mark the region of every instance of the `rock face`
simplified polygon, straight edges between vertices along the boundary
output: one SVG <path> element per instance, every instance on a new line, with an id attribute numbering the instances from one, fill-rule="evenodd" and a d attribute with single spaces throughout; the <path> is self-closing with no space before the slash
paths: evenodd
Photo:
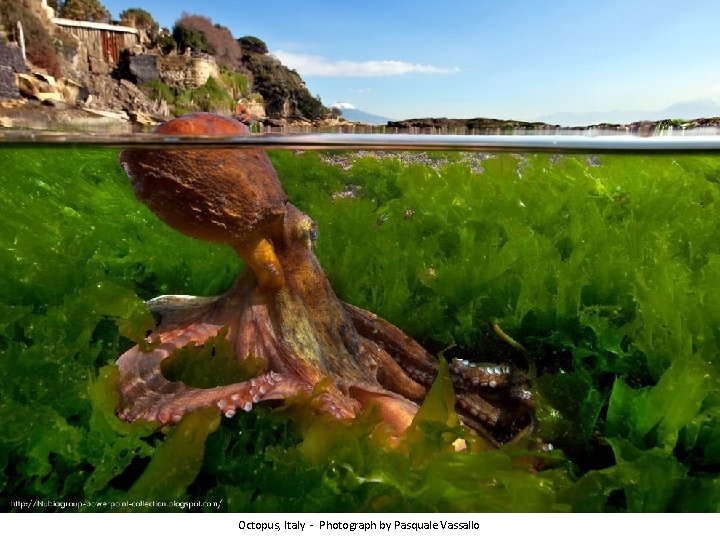
<path id="1" fill-rule="evenodd" d="M 91 75 L 90 64 L 88 58 L 87 48 L 83 42 L 78 41 L 74 44 L 64 43 L 56 46 L 61 71 L 64 77 L 82 86 L 87 86 Z"/>
<path id="2" fill-rule="evenodd" d="M 106 75 L 93 77 L 89 86 L 90 96 L 86 102 L 86 106 L 97 109 L 124 111 L 131 116 L 144 112 L 144 116 L 157 117 L 166 117 L 170 115 L 164 102 L 155 102 L 151 100 L 136 86 L 128 80 L 118 80 Z"/>
<path id="3" fill-rule="evenodd" d="M 160 73 L 158 59 L 158 55 L 141 54 L 136 55 L 131 55 L 127 57 L 127 66 L 131 81 L 138 85 L 160 79 Z"/>
<path id="4" fill-rule="evenodd" d="M 84 102 L 88 96 L 88 92 L 86 88 L 78 83 L 68 79 L 57 79 L 42 72 L 38 71 L 34 71 L 26 73 L 19 73 L 15 76 L 19 92 L 22 97 L 36 100 L 49 105 L 58 106 L 63 103 L 72 105 L 78 102 Z"/>
<path id="5" fill-rule="evenodd" d="M 21 97 L 16 84 L 16 73 L 9 67 L 0 65 L 0 100 L 13 99 L 17 99 Z"/>
<path id="6" fill-rule="evenodd" d="M 4 45 L 0 44 L 0 100 L 11 99 L 18 99 L 21 97 L 16 82 L 16 74 L 26 72 L 26 67 L 20 49 L 17 47 Z"/>
<path id="7" fill-rule="evenodd" d="M 263 95 L 265 110 L 268 116 L 277 120 L 297 120 L 302 119 L 319 120 L 327 117 L 328 111 L 322 104 L 320 100 L 311 95 L 305 83 L 297 72 L 286 67 L 276 58 L 269 54 L 244 51 L 242 62 L 243 66 L 252 76 L 252 91 Z"/>
<path id="8" fill-rule="evenodd" d="M 18 88 L 22 96 L 40 101 L 56 102 L 64 100 L 61 92 L 59 92 L 56 80 L 53 77 L 39 73 L 23 74 L 17 74 Z"/>
<path id="9" fill-rule="evenodd" d="M 13 69 L 15 73 L 23 73 L 27 72 L 25 63 L 22 57 L 22 54 L 20 48 L 15 46 L 5 45 L 0 44 L 0 66 L 4 66 Z"/>
<path id="10" fill-rule="evenodd" d="M 264 105 L 262 102 L 252 98 L 244 98 L 240 100 L 240 105 L 242 106 L 249 117 L 250 121 L 260 121 L 266 118 L 266 113 Z"/>

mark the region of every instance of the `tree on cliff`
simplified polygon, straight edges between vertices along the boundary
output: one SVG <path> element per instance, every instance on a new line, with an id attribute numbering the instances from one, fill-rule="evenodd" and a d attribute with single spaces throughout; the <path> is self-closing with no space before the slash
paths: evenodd
<path id="1" fill-rule="evenodd" d="M 189 49 L 199 52 L 203 52 L 209 54 L 213 54 L 214 50 L 203 33 L 181 25 L 176 23 L 173 28 L 172 37 L 176 43 L 177 49 L 182 53 Z"/>
<path id="2" fill-rule="evenodd" d="M 58 2 L 58 14 L 62 17 L 75 20 L 97 22 L 108 22 L 110 19 L 110 12 L 101 4 L 99 0 L 67 0 L 64 2 Z"/>
<path id="3" fill-rule="evenodd" d="M 144 31 L 153 42 L 157 39 L 159 31 L 159 25 L 157 22 L 149 12 L 141 8 L 130 8 L 120 12 L 120 23 L 124 25 L 133 27 L 141 31 Z"/>
<path id="4" fill-rule="evenodd" d="M 234 38 L 231 32 L 227 27 L 217 24 L 213 24 L 209 18 L 203 16 L 184 13 L 176 22 L 173 34 L 179 49 L 183 50 L 188 47 L 215 55 L 216 59 L 220 65 L 232 70 L 238 69 L 241 65 L 241 53 L 240 46 Z"/>
<path id="5" fill-rule="evenodd" d="M 267 54 L 269 51 L 267 46 L 265 42 L 258 38 L 254 36 L 245 36 L 237 40 L 237 41 L 241 48 L 244 55 L 247 54 Z"/>

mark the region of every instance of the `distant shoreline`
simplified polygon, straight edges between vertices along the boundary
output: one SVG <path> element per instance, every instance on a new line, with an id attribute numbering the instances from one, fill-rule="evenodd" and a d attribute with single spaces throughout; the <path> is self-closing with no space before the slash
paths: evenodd
<path id="1" fill-rule="evenodd" d="M 466 119 L 440 118 L 430 117 L 387 122 L 387 128 L 392 129 L 404 130 L 409 133 L 428 134 L 485 134 L 513 132 L 532 133 L 532 132 L 553 133 L 599 131 L 597 132 L 617 132 L 630 134 L 649 135 L 661 131 L 682 131 L 703 128 L 720 128 L 720 117 L 700 118 L 686 120 L 682 119 L 644 120 L 624 124 L 610 123 L 598 123 L 594 124 L 569 126 L 539 122 L 529 122 L 513 120 L 495 119 L 479 117 Z"/>
<path id="2" fill-rule="evenodd" d="M 302 118 L 253 124 L 255 133 L 362 133 L 453 135 L 553 134 L 602 134 L 617 133 L 647 136 L 655 134 L 678 132 L 702 129 L 713 130 L 720 135 L 720 117 L 639 121 L 625 124 L 605 123 L 575 126 L 486 118 L 471 118 L 465 119 L 429 117 L 388 122 L 384 125 L 375 125 L 358 122 L 342 122 L 335 124 L 314 123 Z M 0 128 L 68 130 L 116 132 L 148 131 L 151 127 L 144 123 L 140 124 L 114 111 L 93 110 L 67 105 L 61 107 L 45 105 L 33 100 L 0 101 Z"/>

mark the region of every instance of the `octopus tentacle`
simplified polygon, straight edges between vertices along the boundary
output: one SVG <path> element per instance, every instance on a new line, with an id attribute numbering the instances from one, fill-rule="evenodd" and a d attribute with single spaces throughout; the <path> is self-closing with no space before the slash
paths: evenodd
<path id="1" fill-rule="evenodd" d="M 395 433 L 401 434 L 405 432 L 412 422 L 413 419 L 418 410 L 418 406 L 415 403 L 396 395 L 386 392 L 378 392 L 377 390 L 369 389 L 359 386 L 351 388 L 351 395 L 361 404 L 364 409 L 374 405 L 378 407 L 383 421 L 391 427 Z"/>
<path id="2" fill-rule="evenodd" d="M 401 395 L 415 402 L 419 402 L 427 395 L 427 387 L 420 384 L 410 377 L 388 352 L 375 343 L 365 339 L 364 344 L 370 351 L 378 366 L 377 377 L 378 381 L 384 388 Z"/>
<path id="3" fill-rule="evenodd" d="M 436 361 L 424 348 L 394 325 L 374 314 L 351 304 L 343 303 L 346 312 L 359 334 L 365 338 L 377 344 L 390 354 L 393 359 L 399 364 L 407 375 L 416 382 L 426 387 L 430 385 L 437 375 L 438 369 Z"/>
<path id="4" fill-rule="evenodd" d="M 510 383 L 511 375 L 511 368 L 507 365 L 484 363 L 475 363 L 465 359 L 456 358 L 451 361 L 449 366 L 453 379 L 457 386 L 468 389 L 482 387 L 497 388 L 506 386 Z"/>
<path id="5" fill-rule="evenodd" d="M 472 417 L 477 418 L 484 423 L 493 426 L 497 425 L 500 418 L 501 412 L 499 408 L 493 405 L 476 394 L 460 393 L 456 397 L 456 401 L 459 409 Z"/>
<path id="6" fill-rule="evenodd" d="M 131 408 L 124 409 L 119 415 L 123 420 L 132 421 L 142 418 L 151 421 L 158 421 L 164 425 L 177 423 L 185 413 L 201 408 L 215 407 L 228 418 L 233 417 L 237 408 L 249 412 L 257 402 L 271 400 L 283 400 L 303 392 L 311 393 L 311 388 L 296 379 L 273 372 L 270 372 L 250 380 L 209 389 L 192 388 L 179 383 L 171 387 L 167 386 L 161 388 L 172 391 L 159 391 L 157 387 L 143 399 L 139 401 Z M 327 407 L 331 412 L 335 411 Z"/>
<path id="7" fill-rule="evenodd" d="M 120 377 L 121 410 L 119 416 L 130 421 L 141 417 L 150 420 L 157 420 L 157 414 L 152 412 L 159 406 L 169 403 L 176 394 L 184 391 L 187 387 L 181 382 L 168 381 L 163 375 L 160 367 L 163 361 L 175 351 L 191 343 L 201 345 L 218 334 L 221 329 L 218 325 L 206 323 L 197 323 L 168 330 L 153 339 L 154 348 L 149 351 L 143 351 L 137 346 L 124 353 L 117 361 Z"/>
<path id="8" fill-rule="evenodd" d="M 345 309 L 359 333 L 382 352 L 378 356 L 379 361 L 378 380 L 382 385 L 418 403 L 426 394 L 427 390 L 437 374 L 437 364 L 425 349 L 389 322 L 370 312 L 356 306 L 344 304 Z M 466 359 L 454 358 L 449 363 L 450 376 L 457 393 L 456 400 L 458 412 L 467 419 L 466 423 L 478 432 L 477 423 L 468 419 L 475 418 L 484 424 L 493 427 L 498 425 L 501 414 L 500 408 L 479 396 L 478 392 L 485 389 L 500 392 L 530 407 L 534 405 L 531 392 L 522 386 L 518 387 L 514 386 L 519 378 L 508 364 L 478 363 Z"/>

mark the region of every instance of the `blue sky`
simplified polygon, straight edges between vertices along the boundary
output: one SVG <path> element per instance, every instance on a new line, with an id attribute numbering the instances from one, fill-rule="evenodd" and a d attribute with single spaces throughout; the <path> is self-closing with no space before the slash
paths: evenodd
<path id="1" fill-rule="evenodd" d="M 161 25 L 171 27 L 183 11 L 204 15 L 230 28 L 235 36 L 254 35 L 265 41 L 273 53 L 300 73 L 312 93 L 319 95 L 324 103 L 348 102 L 365 111 L 395 119 L 431 116 L 511 118 L 525 120 L 565 118 L 567 123 L 598 121 L 598 117 L 625 121 L 663 114 L 720 115 L 720 52 L 717 43 L 720 3 L 716 0 L 480 0 L 470 1 L 381 0 L 345 1 L 315 0 L 218 1 L 102 0 L 115 18 L 124 8 L 140 6 L 151 12 Z"/>

